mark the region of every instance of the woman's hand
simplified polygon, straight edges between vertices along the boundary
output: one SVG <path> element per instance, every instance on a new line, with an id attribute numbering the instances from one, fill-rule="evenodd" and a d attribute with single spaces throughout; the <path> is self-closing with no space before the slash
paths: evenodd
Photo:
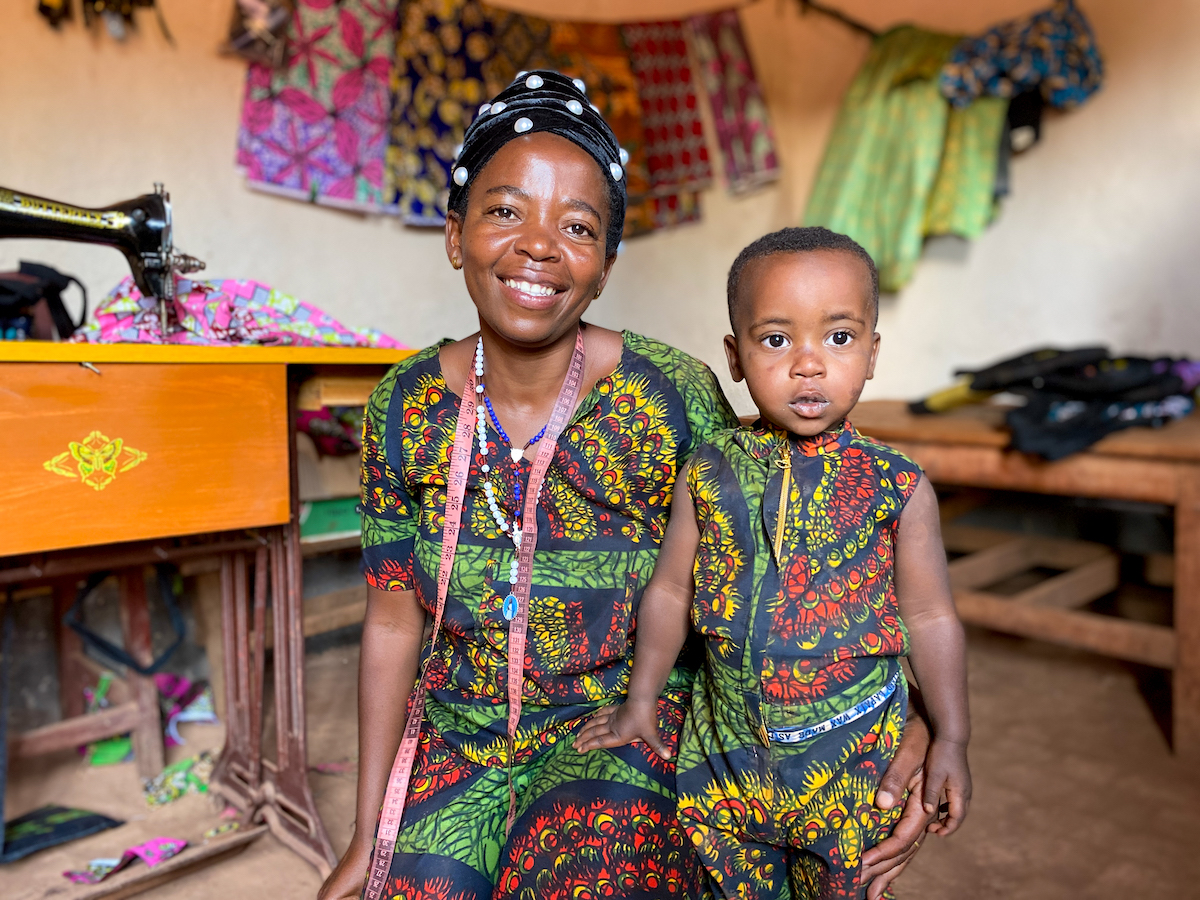
<path id="1" fill-rule="evenodd" d="M 658 730 L 657 713 L 657 702 L 628 701 L 615 707 L 606 707 L 596 712 L 576 736 L 573 746 L 577 752 L 584 753 L 593 749 L 619 747 L 639 740 L 645 743 L 663 759 L 669 760 L 672 755 L 662 741 Z"/>
<path id="2" fill-rule="evenodd" d="M 321 886 L 316 900 L 357 900 L 361 895 L 370 864 L 372 849 L 371 843 L 359 841 L 356 836 L 333 871 Z"/>
<path id="3" fill-rule="evenodd" d="M 924 763 L 931 743 L 928 725 L 920 715 L 910 715 L 896 753 L 881 781 L 875 800 L 875 805 L 884 810 L 894 808 L 907 789 L 908 795 L 902 815 L 889 837 L 863 854 L 861 879 L 868 883 L 867 900 L 879 900 L 890 885 L 902 872 L 919 848 L 921 839 L 938 815 L 927 813 L 923 805 L 924 783 Z"/>

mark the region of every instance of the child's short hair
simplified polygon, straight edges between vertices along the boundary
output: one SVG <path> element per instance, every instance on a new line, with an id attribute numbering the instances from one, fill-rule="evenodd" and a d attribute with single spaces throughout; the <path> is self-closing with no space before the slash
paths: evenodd
<path id="1" fill-rule="evenodd" d="M 852 238 L 820 226 L 788 227 L 768 234 L 751 243 L 740 252 L 733 263 L 729 272 L 727 286 L 727 301 L 731 327 L 736 333 L 735 312 L 738 302 L 738 290 L 744 268 L 752 261 L 778 253 L 794 253 L 824 250 L 846 252 L 852 254 L 860 260 L 869 273 L 871 286 L 871 303 L 873 318 L 877 322 L 878 314 L 879 280 L 877 268 L 870 254 Z"/>

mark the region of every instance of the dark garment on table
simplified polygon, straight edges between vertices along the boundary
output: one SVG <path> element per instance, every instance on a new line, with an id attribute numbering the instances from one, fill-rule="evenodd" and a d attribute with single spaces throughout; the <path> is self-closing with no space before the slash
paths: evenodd
<path id="1" fill-rule="evenodd" d="M 1012 447 L 1022 452 L 1037 454 L 1049 460 L 1056 460 L 1085 449 L 1110 433 L 1138 425 L 1160 427 L 1171 420 L 1185 417 L 1191 413 L 1195 404 L 1190 396 L 1175 394 L 1162 399 L 1137 402 L 1071 399 L 1061 395 L 1037 392 L 1026 405 L 1008 412 L 1007 422 L 1012 432 Z"/>
<path id="2" fill-rule="evenodd" d="M 955 374 L 972 376 L 970 390 L 983 393 L 1006 391 L 1026 397 L 1026 405 L 1010 411 L 1007 416 L 1014 449 L 1056 460 L 1085 449 L 1112 432 L 1139 425 L 1158 426 L 1190 414 L 1195 405 L 1190 394 L 1200 383 L 1200 366 L 1186 359 L 1122 357 L 1113 359 L 1102 346 L 1068 350 L 1041 348 L 973 372 L 960 370 Z"/>

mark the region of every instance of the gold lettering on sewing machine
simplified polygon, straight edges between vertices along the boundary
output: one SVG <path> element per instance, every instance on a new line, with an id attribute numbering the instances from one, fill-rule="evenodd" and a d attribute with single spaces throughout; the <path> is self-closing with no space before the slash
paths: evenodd
<path id="1" fill-rule="evenodd" d="M 0 208 L 6 207 L 13 211 L 59 222 L 109 230 L 119 230 L 128 226 L 131 218 L 123 212 L 89 210 L 23 196 L 9 190 L 0 189 Z"/>

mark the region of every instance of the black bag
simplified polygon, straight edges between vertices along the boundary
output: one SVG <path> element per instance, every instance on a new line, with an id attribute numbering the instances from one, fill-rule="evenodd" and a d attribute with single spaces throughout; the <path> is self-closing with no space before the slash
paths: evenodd
<path id="1" fill-rule="evenodd" d="M 0 337 L 19 340 L 28 338 L 50 340 L 54 336 L 41 324 L 42 310 L 48 312 L 53 329 L 61 340 L 69 338 L 86 320 L 88 308 L 87 290 L 78 279 L 44 265 L 22 261 L 18 272 L 0 273 Z M 72 283 L 77 284 L 82 294 L 82 308 L 78 322 L 73 321 L 63 302 L 62 294 Z"/>

